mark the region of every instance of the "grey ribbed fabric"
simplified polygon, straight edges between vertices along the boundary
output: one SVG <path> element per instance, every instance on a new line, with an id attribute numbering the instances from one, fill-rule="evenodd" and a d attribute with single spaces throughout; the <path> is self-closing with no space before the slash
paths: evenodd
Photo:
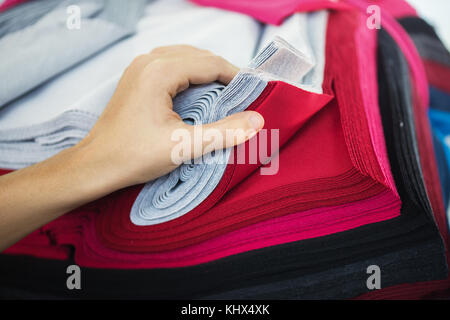
<path id="1" fill-rule="evenodd" d="M 137 198 L 132 208 L 130 217 L 132 222 L 138 225 L 147 225 L 160 223 L 174 219 L 190 211 L 202 202 L 213 191 L 220 181 L 225 170 L 232 149 L 228 149 L 210 156 L 207 163 L 183 164 L 167 175 L 147 183 Z M 191 124 L 202 124 L 214 122 L 231 114 L 244 110 L 259 96 L 268 83 L 257 75 L 245 71 L 239 73 L 224 90 L 222 85 L 212 84 L 205 87 L 195 88 L 177 96 L 174 102 L 174 110 L 184 119 Z M 185 103 L 176 103 L 181 101 Z"/>
<path id="2" fill-rule="evenodd" d="M 79 1 L 69 0 L 62 3 L 34 24 L 21 30 L 8 34 L 0 39 L 0 73 L 4 79 L 9 80 L 0 82 L 0 107 L 70 67 L 120 39 L 132 33 L 146 3 L 146 0 L 125 1 L 119 0 L 83 0 Z M 68 16 L 66 10 L 68 5 L 79 5 L 81 12 L 81 29 L 69 30 L 65 24 Z"/>
<path id="3" fill-rule="evenodd" d="M 20 128 L 4 130 L 0 130 L 0 168 L 19 169 L 44 160 L 54 155 L 64 149 L 72 146 L 79 142 L 90 130 L 97 120 L 97 116 L 82 110 L 71 110 L 64 113 L 55 119 L 36 125 Z"/>
<path id="4" fill-rule="evenodd" d="M 25 28 L 35 23 L 44 15 L 55 8 L 59 4 L 61 3 L 61 0 L 33 0 L 11 8 L 1 13 L 0 14 L 0 38 L 6 34 L 14 32 Z"/>

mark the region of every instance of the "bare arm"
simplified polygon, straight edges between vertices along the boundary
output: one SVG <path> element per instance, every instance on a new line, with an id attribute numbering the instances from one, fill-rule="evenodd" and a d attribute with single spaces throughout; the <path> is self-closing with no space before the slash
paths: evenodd
<path id="1" fill-rule="evenodd" d="M 0 251 L 4 250 L 34 230 L 75 208 L 124 187 L 149 181 L 172 171 L 177 165 L 170 156 L 175 143 L 171 138 L 173 130 L 182 129 L 193 133 L 194 127 L 183 123 L 179 116 L 172 110 L 172 98 L 191 84 L 198 84 L 218 81 L 227 84 L 239 70 L 225 60 L 206 51 L 187 46 L 169 46 L 156 49 L 149 54 L 137 57 L 124 73 L 114 94 L 98 121 L 87 137 L 74 147 L 65 150 L 45 161 L 0 177 Z M 203 126 L 203 132 L 212 129 L 222 132 L 225 138 L 225 131 L 244 129 L 246 136 L 237 135 L 233 141 L 225 140 L 213 148 L 230 147 L 245 141 L 263 127 L 264 120 L 257 112 L 247 111 L 233 115 L 215 123 Z M 211 144 L 205 138 L 202 150 L 193 149 L 192 157 L 197 157 L 208 151 L 205 147 Z"/>

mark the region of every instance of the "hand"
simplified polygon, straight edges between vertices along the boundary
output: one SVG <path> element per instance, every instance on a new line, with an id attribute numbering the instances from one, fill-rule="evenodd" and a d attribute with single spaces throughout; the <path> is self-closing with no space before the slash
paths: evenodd
<path id="1" fill-rule="evenodd" d="M 175 169 L 177 165 L 171 158 L 171 150 L 177 142 L 170 139 L 173 131 L 179 129 L 185 129 L 193 135 L 194 127 L 184 123 L 176 112 L 172 111 L 172 100 L 177 93 L 188 88 L 189 84 L 201 84 L 216 81 L 228 84 L 237 73 L 238 69 L 222 58 L 207 51 L 184 45 L 155 48 L 151 53 L 137 57 L 125 71 L 111 100 L 97 123 L 86 138 L 80 145 L 90 147 L 89 153 L 99 162 L 108 163 L 108 170 L 106 174 L 117 178 L 121 186 L 125 186 L 150 181 Z M 262 116 L 252 110 L 232 115 L 220 121 L 203 126 L 203 134 L 209 129 L 219 130 L 224 138 L 216 147 L 228 147 L 242 143 L 262 128 L 264 123 Z M 208 143 L 208 139 L 202 139 L 204 149 L 195 149 L 192 145 L 193 157 L 198 157 L 210 150 L 205 149 Z M 246 136 L 236 134 L 234 139 L 225 139 L 227 129 L 229 134 L 237 129 L 245 130 Z"/>

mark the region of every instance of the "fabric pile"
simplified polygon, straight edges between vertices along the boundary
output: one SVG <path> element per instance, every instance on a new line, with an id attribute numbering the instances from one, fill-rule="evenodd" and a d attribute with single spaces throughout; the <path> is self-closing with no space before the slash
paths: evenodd
<path id="1" fill-rule="evenodd" d="M 89 132 L 114 91 L 121 73 L 134 56 L 158 46 L 183 42 L 211 50 L 243 68 L 227 86 L 216 83 L 191 87 L 174 97 L 174 109 L 188 125 L 210 123 L 242 110 L 256 110 L 265 117 L 265 130 L 241 146 L 209 154 L 207 163 L 184 163 L 174 171 L 146 184 L 126 188 L 75 210 L 40 228 L 0 255 L 0 297 L 203 299 L 414 299 L 446 296 L 450 287 L 447 208 L 450 189 L 450 55 L 430 26 L 405 1 L 345 0 L 340 1 L 296 0 L 243 2 L 238 0 L 150 1 L 69 1 L 60 5 L 51 0 L 33 0 L 12 8 L 0 14 L 0 55 L 6 63 L 0 69 L 10 80 L 0 86 L 0 174 L 5 174 L 43 160 L 77 143 Z M 82 32 L 67 30 L 65 8 L 72 3 L 83 7 Z M 65 285 L 67 265 L 77 264 L 83 269 L 83 290 L 68 290 Z M 369 28 L 366 8 L 372 4 L 381 7 L 381 29 Z M 367 285 L 369 265 L 380 267 L 382 289 L 372 290 Z M 10 18 L 27 12 L 20 28 Z M 78 49 L 66 54 L 68 40 Z M 32 41 L 40 34 L 46 34 L 42 44 Z M 253 146 L 258 148 L 260 158 L 252 159 Z M 17 48 L 26 46 L 31 49 L 17 54 Z"/>

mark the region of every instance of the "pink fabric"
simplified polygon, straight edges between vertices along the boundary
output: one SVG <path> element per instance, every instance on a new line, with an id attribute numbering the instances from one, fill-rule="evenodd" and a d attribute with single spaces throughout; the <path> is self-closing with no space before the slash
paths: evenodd
<path id="1" fill-rule="evenodd" d="M 361 14 L 359 26 L 355 35 L 355 42 L 358 59 L 361 92 L 367 119 L 369 123 L 369 129 L 373 147 L 378 159 L 380 167 L 386 179 L 385 184 L 398 195 L 388 158 L 384 134 L 378 101 L 378 92 L 376 56 L 377 40 L 377 31 L 366 27 L 366 16 Z"/>
<path id="2" fill-rule="evenodd" d="M 191 0 L 191 1 L 204 6 L 212 6 L 232 11 L 243 13 L 253 17 L 256 19 L 266 23 L 278 25 L 281 24 L 284 19 L 295 12 L 307 12 L 326 9 L 345 9 L 350 7 L 342 1 L 324 0 L 260 0 L 256 1 L 228 0 Z"/>
<path id="3" fill-rule="evenodd" d="M 380 6 L 383 10 L 387 10 L 392 17 L 399 18 L 409 16 L 417 16 L 417 12 L 407 1 L 401 0 L 360 0 L 361 2 L 366 1 L 368 5 L 375 4 Z"/>
<path id="4" fill-rule="evenodd" d="M 395 19 L 395 17 L 410 16 L 417 16 L 416 11 L 406 2 L 402 0 L 293 0 L 280 0 L 276 1 L 270 0 L 249 1 L 233 0 L 190 0 L 196 3 L 207 6 L 214 6 L 220 8 L 243 13 L 252 16 L 260 21 L 272 24 L 279 24 L 288 16 L 295 12 L 303 12 L 326 9 L 344 9 L 357 8 L 366 14 L 369 5 L 380 5 L 381 22 L 382 26 L 386 29 L 398 44 L 404 53 L 410 66 L 422 102 L 424 107 L 428 108 L 429 100 L 428 86 L 424 68 L 419 55 L 411 39 Z"/>
<path id="5" fill-rule="evenodd" d="M 422 106 L 427 109 L 429 104 L 429 97 L 428 84 L 424 67 L 419 54 L 413 42 L 407 33 L 389 12 L 387 14 L 384 10 L 383 6 L 381 12 L 381 24 L 396 42 L 404 54 L 410 67 L 414 81 L 416 85 Z M 346 0 L 346 2 L 365 12 L 368 2 L 363 0 Z M 386 3 L 390 1 L 380 1 L 380 4 Z"/>
<path id="6" fill-rule="evenodd" d="M 260 21 L 271 24 L 279 25 L 287 17 L 296 12 L 307 12 L 325 9 L 346 9 L 352 7 L 347 4 L 347 0 L 255 0 L 251 1 L 235 0 L 191 0 L 191 1 L 204 6 L 212 6 L 249 15 Z M 416 10 L 405 1 L 401 0 L 356 0 L 364 7 L 364 12 L 369 5 L 378 5 L 389 12 L 389 14 L 395 17 L 413 16 L 417 16 Z"/>
<path id="7" fill-rule="evenodd" d="M 18 5 L 24 2 L 28 1 L 29 0 L 4 0 L 0 5 L 0 12 L 3 12 L 14 6 Z"/>

